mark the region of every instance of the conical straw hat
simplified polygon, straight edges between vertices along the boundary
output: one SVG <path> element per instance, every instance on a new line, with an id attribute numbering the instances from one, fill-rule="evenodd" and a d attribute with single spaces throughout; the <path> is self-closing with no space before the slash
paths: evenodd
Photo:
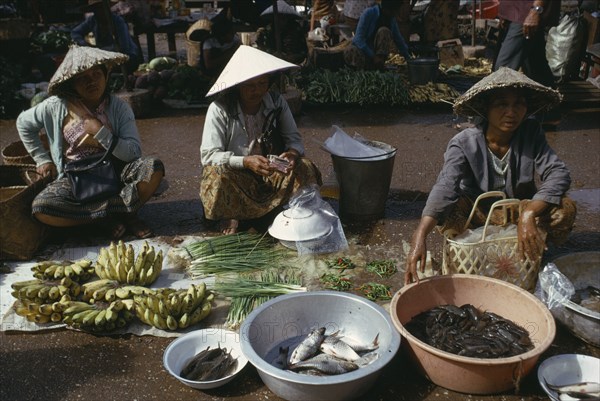
<path id="1" fill-rule="evenodd" d="M 256 77 L 276 71 L 292 68 L 298 68 L 298 65 L 293 64 L 250 46 L 240 45 L 215 82 L 206 95 L 208 97 L 224 90 L 229 89 L 240 83 Z"/>
<path id="2" fill-rule="evenodd" d="M 61 86 L 72 77 L 93 67 L 103 65 L 110 69 L 114 66 L 124 63 L 128 60 L 128 56 L 124 54 L 116 52 L 108 51 L 92 47 L 71 45 L 64 59 L 51 79 L 48 88 L 48 93 L 51 95 L 59 94 Z"/>
<path id="3" fill-rule="evenodd" d="M 278 0 L 277 3 L 277 9 L 279 14 L 285 14 L 292 15 L 296 17 L 301 17 L 301 16 L 294 7 L 293 7 L 287 3 L 283 0 Z M 273 15 L 273 6 L 271 5 L 262 12 L 261 16 Z"/>
<path id="4" fill-rule="evenodd" d="M 453 107 L 455 113 L 466 116 L 480 116 L 485 117 L 487 113 L 487 100 L 484 94 L 491 90 L 503 88 L 519 88 L 523 89 L 527 92 L 528 102 L 528 114 L 534 114 L 540 111 L 554 107 L 560 103 L 562 96 L 558 91 L 540 84 L 519 72 L 507 67 L 501 67 L 496 71 L 480 80 L 456 100 Z"/>

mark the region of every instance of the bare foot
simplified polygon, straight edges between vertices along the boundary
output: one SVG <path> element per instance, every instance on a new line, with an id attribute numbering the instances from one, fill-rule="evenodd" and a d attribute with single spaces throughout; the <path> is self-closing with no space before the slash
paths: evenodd
<path id="1" fill-rule="evenodd" d="M 138 218 L 137 215 L 128 215 L 124 220 L 124 222 L 126 229 L 138 238 L 145 239 L 154 236 L 154 234 L 144 221 Z"/>
<path id="2" fill-rule="evenodd" d="M 120 239 L 125 233 L 126 228 L 124 224 L 112 218 L 107 218 L 98 223 L 107 233 L 111 239 L 116 240 Z"/>
<path id="3" fill-rule="evenodd" d="M 224 219 L 220 221 L 220 228 L 223 234 L 227 235 L 230 234 L 234 234 L 238 232 L 239 221 L 235 219 Z"/>

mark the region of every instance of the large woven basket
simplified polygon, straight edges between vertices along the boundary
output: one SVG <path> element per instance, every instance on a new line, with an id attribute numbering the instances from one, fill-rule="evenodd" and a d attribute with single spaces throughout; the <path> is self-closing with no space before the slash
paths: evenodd
<path id="1" fill-rule="evenodd" d="M 34 161 L 25 148 L 24 144 L 20 141 L 16 141 L 9 144 L 2 149 L 2 155 L 4 164 L 11 165 L 35 165 Z"/>
<path id="2" fill-rule="evenodd" d="M 485 239 L 492 215 L 495 209 L 501 208 L 504 213 L 504 225 L 508 225 L 508 213 L 520 204 L 519 199 L 503 199 L 493 203 L 486 220 L 481 239 L 477 242 L 467 243 L 453 240 L 460 233 L 450 232 L 444 233 L 444 237 L 442 272 L 446 274 L 462 273 L 467 274 L 477 274 L 504 280 L 529 291 L 533 291 L 537 281 L 541 259 L 532 260 L 528 257 L 521 262 L 518 252 L 518 236 L 513 236 L 489 240 Z M 463 232 L 469 227 L 471 220 L 475 214 L 478 204 L 483 199 L 500 195 L 504 197 L 504 193 L 490 192 L 480 195 L 476 200 L 471 213 L 464 228 Z M 543 252 L 543 246 L 539 254 Z"/>
<path id="3" fill-rule="evenodd" d="M 0 165 L 0 259 L 7 260 L 29 260 L 48 236 L 47 226 L 36 221 L 31 215 L 31 205 L 35 197 L 51 180 L 50 176 L 43 178 L 38 176 L 34 165 Z"/>

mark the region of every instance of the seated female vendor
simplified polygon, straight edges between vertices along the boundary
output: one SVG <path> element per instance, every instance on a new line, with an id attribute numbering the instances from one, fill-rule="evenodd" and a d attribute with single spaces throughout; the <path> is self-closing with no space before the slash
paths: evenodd
<path id="1" fill-rule="evenodd" d="M 454 110 L 458 114 L 483 117 L 483 122 L 475 128 L 468 128 L 451 139 L 447 147 L 442 170 L 428 197 L 419 225 L 413 235 L 406 265 L 405 283 L 418 282 L 417 265 L 424 272 L 427 251 L 425 239 L 437 224 L 441 233 L 449 230 L 462 231 L 473 206 L 474 199 L 482 193 L 490 191 L 503 191 L 507 197 L 521 199 L 520 206 L 513 223 L 517 224 L 518 242 L 518 254 L 521 259 L 539 260 L 547 239 L 556 244 L 564 242 L 572 229 L 576 213 L 575 203 L 565 196 L 571 181 L 569 171 L 546 141 L 545 134 L 537 121 L 527 117 L 556 105 L 561 101 L 559 93 L 528 78 L 523 74 L 507 68 L 501 68 L 476 84 L 455 101 Z M 484 225 L 487 212 L 483 206 L 472 220 L 472 227 Z M 492 215 L 492 222 L 500 223 L 502 215 Z M 536 177 L 541 183 L 537 189 Z"/>
<path id="2" fill-rule="evenodd" d="M 201 144 L 202 179 L 200 189 L 200 195 L 206 219 L 220 222 L 220 230 L 225 234 L 236 233 L 241 221 L 248 222 L 279 212 L 296 190 L 304 186 L 314 184 L 322 185 L 321 175 L 317 167 L 304 156 L 304 146 L 288 104 L 284 98 L 274 90 L 270 90 L 275 72 L 297 66 L 254 48 L 242 45 L 237 50 L 207 95 L 219 95 L 210 105 L 207 111 Z M 278 156 L 290 165 L 286 166 L 269 160 L 268 155 Z"/>
<path id="3" fill-rule="evenodd" d="M 155 157 L 142 156 L 141 143 L 133 112 L 129 105 L 108 90 L 108 76 L 111 68 L 125 62 L 129 58 L 124 54 L 88 47 L 73 45 L 50 81 L 48 90 L 50 97 L 19 115 L 16 124 L 19 135 L 29 153 L 36 162 L 38 172 L 43 176 L 49 175 L 56 178 L 33 200 L 32 211 L 36 219 L 45 224 L 56 227 L 70 227 L 88 224 L 100 225 L 113 240 L 122 237 L 127 230 L 139 238 L 147 238 L 153 235 L 149 227 L 137 217 L 137 212 L 150 198 L 160 184 L 165 172 L 163 163 Z M 111 147 L 114 143 L 110 156 L 120 173 L 120 192 L 90 201 L 81 201 L 74 197 L 71 183 L 64 170 L 66 162 L 79 160 L 106 153 Z M 42 128 L 46 129 L 49 145 L 49 151 L 43 146 L 39 133 Z"/>

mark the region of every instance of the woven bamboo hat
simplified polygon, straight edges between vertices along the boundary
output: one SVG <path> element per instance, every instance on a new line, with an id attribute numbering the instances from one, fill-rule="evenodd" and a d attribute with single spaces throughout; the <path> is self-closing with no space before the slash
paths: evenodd
<path id="1" fill-rule="evenodd" d="M 507 67 L 500 67 L 498 70 L 480 80 L 456 100 L 453 107 L 455 113 L 466 116 L 480 116 L 485 117 L 487 113 L 487 98 L 486 93 L 492 90 L 503 88 L 519 88 L 525 90 L 528 98 L 528 114 L 533 114 L 556 106 L 560 103 L 562 96 L 558 91 L 540 84 L 519 72 Z"/>
<path id="2" fill-rule="evenodd" d="M 240 45 L 215 82 L 206 95 L 208 97 L 224 90 L 229 89 L 241 83 L 256 77 L 273 72 L 291 68 L 298 68 L 298 66 L 255 48 L 250 46 Z"/>
<path id="3" fill-rule="evenodd" d="M 296 9 L 283 0 L 277 0 L 277 8 L 278 14 L 284 14 L 296 17 L 301 19 L 301 16 Z M 262 12 L 261 15 L 262 17 L 269 16 L 273 14 L 273 6 L 271 5 Z"/>
<path id="4" fill-rule="evenodd" d="M 93 67 L 102 65 L 106 66 L 109 70 L 114 66 L 122 64 L 128 60 L 128 56 L 124 54 L 116 52 L 108 51 L 92 47 L 71 45 L 63 61 L 58 68 L 49 82 L 48 91 L 49 95 L 55 95 L 60 94 L 63 84 L 76 75 Z"/>

